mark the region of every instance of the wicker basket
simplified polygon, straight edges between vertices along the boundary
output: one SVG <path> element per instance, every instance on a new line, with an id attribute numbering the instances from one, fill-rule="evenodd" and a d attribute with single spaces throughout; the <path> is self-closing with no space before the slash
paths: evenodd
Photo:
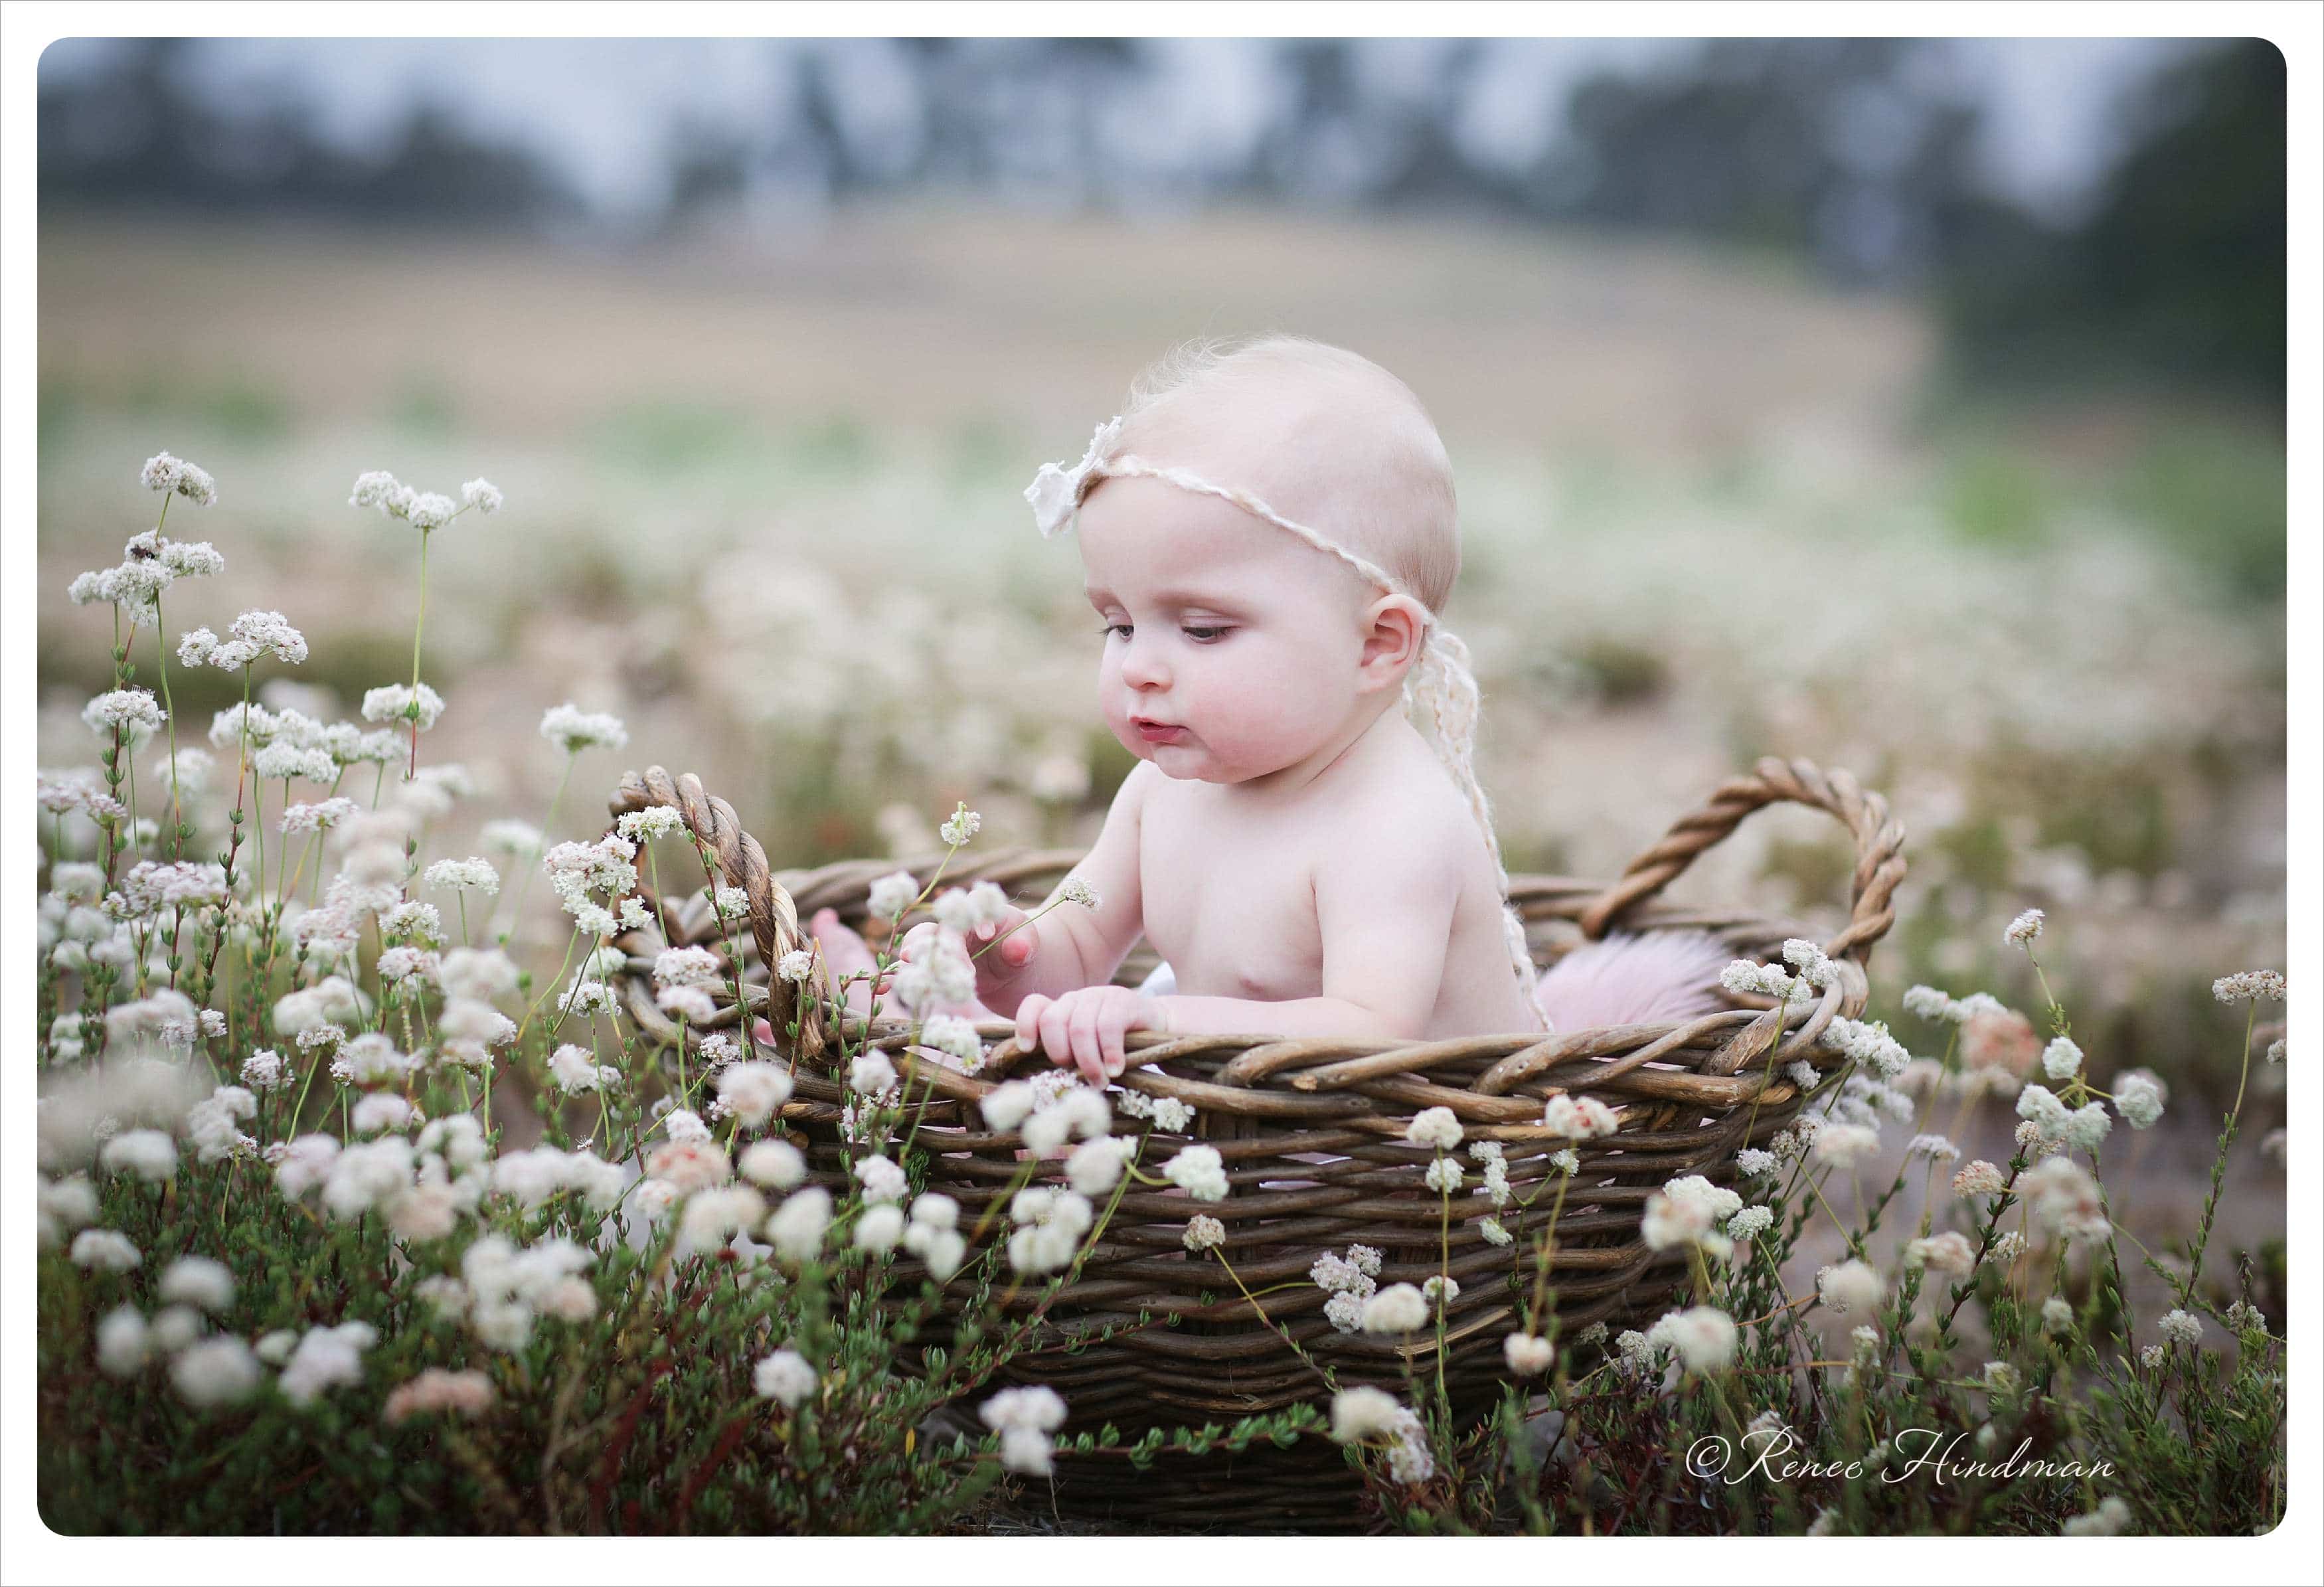
<path id="1" fill-rule="evenodd" d="M 1801 1058 L 1828 1075 L 1841 1060 L 1817 1040 L 1833 1018 L 1863 1013 L 1870 949 L 1894 921 L 1891 897 L 1904 871 L 1902 826 L 1846 772 L 1771 757 L 1727 782 L 1609 886 L 1541 875 L 1515 877 L 1511 891 L 1543 964 L 1608 930 L 1707 929 L 1744 957 L 1772 960 L 1802 926 L 1753 912 L 1680 909 L 1653 897 L 1756 808 L 1791 800 L 1831 813 L 1856 845 L 1849 924 L 1823 946 L 1840 972 L 1814 1004 L 1725 995 L 1729 1009 L 1681 1023 L 1480 1036 L 1431 1042 L 1132 1032 L 1124 1088 L 1183 1100 L 1198 1111 L 1191 1136 L 1216 1147 L 1228 1165 L 1232 1194 L 1217 1204 L 1132 1188 L 1080 1272 L 1047 1312 L 1043 1351 L 1018 1360 L 1021 1377 L 1056 1387 L 1079 1426 L 1217 1423 L 1323 1398 L 1323 1384 L 1276 1332 L 1285 1329 L 1346 1383 L 1402 1384 L 1406 1362 L 1434 1373 L 1434 1339 L 1404 1343 L 1335 1331 L 1323 1316 L 1324 1291 L 1305 1284 L 1266 1297 L 1263 1322 L 1210 1257 L 1187 1254 L 1181 1239 L 1191 1212 L 1209 1212 L 1226 1225 L 1224 1253 L 1252 1290 L 1304 1279 L 1317 1254 L 1362 1241 L 1386 1255 L 1379 1282 L 1421 1281 L 1440 1270 L 1440 1198 L 1421 1183 L 1432 1154 L 1402 1139 L 1414 1113 L 1441 1104 L 1461 1118 L 1471 1138 L 1500 1140 L 1519 1204 L 1554 1173 L 1550 1154 L 1574 1144 L 1581 1167 L 1564 1195 L 1552 1269 L 1555 1309 L 1567 1333 L 1598 1321 L 1621 1328 L 1672 1305 L 1688 1276 L 1677 1252 L 1649 1251 L 1639 1232 L 1646 1198 L 1675 1175 L 1732 1182 L 1736 1151 L 1784 1128 L 1803 1099 L 1784 1070 Z M 697 779 L 653 769 L 624 777 L 612 812 L 672 807 L 750 902 L 754 947 L 744 955 L 752 1016 L 765 1007 L 765 965 L 807 942 L 800 918 L 827 906 L 860 926 L 871 880 L 902 867 L 925 880 L 935 864 L 880 858 L 776 874 L 725 801 L 706 796 Z M 854 1027 L 895 1060 L 935 1187 L 957 1197 L 971 1224 L 1018 1174 L 1019 1137 L 988 1130 L 975 1103 L 1003 1078 L 1048 1066 L 1018 1048 L 1005 1022 L 982 1029 L 995 1047 L 974 1076 L 908 1053 L 908 1024 L 885 1017 Z M 1451 1227 L 1448 1269 L 1462 1287 L 1447 1315 L 1445 1377 L 1457 1404 L 1497 1393 L 1503 1336 L 1518 1324 L 1520 1299 L 1506 1279 L 1547 1221 L 1551 1194 L 1502 1213 L 1516 1247 L 1488 1244 L 1474 1214 Z M 841 1090 L 822 1061 L 838 1010 L 825 1008 L 802 1021 L 795 1095 L 779 1120 L 825 1185 L 845 1182 Z M 658 923 L 619 939 L 632 964 L 624 1001 L 644 1029 L 675 1042 L 680 1033 L 654 1004 L 649 970 L 662 941 L 719 947 L 715 918 L 701 892 L 683 901 L 647 897 Z M 980 853 L 955 855 L 947 881 L 991 881 L 1031 906 L 1083 855 L 1072 850 Z M 1560 1091 L 1595 1096 L 1619 1111 L 1619 1133 L 1577 1144 L 1551 1135 L 1541 1122 L 1545 1098 Z M 1142 946 L 1116 979 L 1134 985 L 1156 961 Z M 1157 1134 L 1140 1160 L 1165 1161 L 1184 1140 Z M 1118 1112 L 1116 1129 L 1134 1134 L 1148 1125 Z M 742 1018 L 724 1005 L 709 1030 Z"/>

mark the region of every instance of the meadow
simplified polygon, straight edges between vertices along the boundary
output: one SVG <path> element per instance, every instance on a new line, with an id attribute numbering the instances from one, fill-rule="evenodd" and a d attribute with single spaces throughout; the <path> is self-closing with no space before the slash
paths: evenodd
<path id="1" fill-rule="evenodd" d="M 1770 752 L 1845 768 L 1888 796 L 1911 835 L 1896 926 L 1873 958 L 1873 1014 L 1925 1061 L 1915 1120 L 1843 1165 L 1899 1229 L 1971 1216 L 1972 1262 L 1941 1332 L 1914 1312 L 1920 1278 L 1850 1214 L 1776 1218 L 1794 1296 L 1856 1259 L 1880 1269 L 1895 1362 L 1933 1351 L 1953 1368 L 1886 1379 L 1854 1363 L 1845 1301 L 1747 1334 L 1745 1358 L 1820 1338 L 1864 1402 L 1849 1416 L 1812 1398 L 1813 1441 L 1861 1452 L 1882 1420 L 2112 1429 L 2135 1480 L 2049 1503 L 1997 1489 L 1959 1509 L 1885 1509 L 1854 1488 L 1803 1509 L 1762 1492 L 1721 1529 L 2053 1529 L 2118 1496 L 2148 1530 L 2264 1529 L 2282 1480 L 2273 1426 L 2284 1324 L 2280 1001 L 2224 1008 L 2214 981 L 2285 956 L 2282 449 L 2253 419 L 2181 398 L 2004 403 L 1946 389 L 1936 337 L 1910 304 L 1829 294 L 1781 264 L 1601 238 L 1248 219 L 1140 227 L 927 215 L 863 217 L 774 253 L 722 237 L 626 254 L 468 241 L 59 217 L 42 235 L 40 761 L 62 783 L 103 787 L 88 700 L 169 669 L 174 722 L 215 758 L 181 845 L 159 830 L 108 858 L 85 815 L 55 824 L 61 864 L 211 855 L 281 819 L 283 787 L 237 821 L 236 672 L 161 660 L 154 629 L 115 628 L 67 589 L 153 521 L 137 466 L 164 447 L 216 477 L 217 503 L 175 502 L 161 532 L 215 543 L 227 571 L 168 589 L 165 638 L 267 609 L 299 629 L 305 658 L 254 669 L 254 699 L 332 724 L 413 670 L 418 534 L 348 497 L 369 469 L 446 494 L 484 475 L 507 500 L 429 534 L 424 676 L 447 703 L 418 750 L 446 798 L 413 818 L 419 867 L 484 851 L 484 824 L 517 817 L 558 843 L 595 839 L 620 773 L 651 762 L 699 772 L 784 867 L 929 852 L 936 821 L 964 801 L 982 814 L 978 848 L 1086 844 L 1129 761 L 1093 709 L 1095 632 L 1070 553 L 1031 534 L 1019 491 L 1039 461 L 1074 454 L 1138 364 L 1182 335 L 1278 326 L 1350 343 L 1405 375 L 1434 411 L 1461 475 L 1466 567 L 1447 618 L 1473 649 L 1487 704 L 1479 759 L 1511 869 L 1607 880 L 1722 780 Z M 68 1143 L 52 1171 L 89 1174 L 89 1213 L 155 1253 L 134 1275 L 81 1261 L 65 1208 L 42 1268 L 52 1414 L 95 1416 L 170 1474 L 107 1512 L 85 1443 L 43 1472 L 44 1508 L 69 1529 L 265 1527 L 254 1513 L 198 1509 L 175 1448 L 205 1413 L 246 1417 L 230 1460 L 263 1474 L 284 1439 L 332 1472 L 327 1519 L 390 1527 L 668 1525 L 653 1469 L 719 1470 L 681 1436 L 601 1482 L 542 1472 L 551 1522 L 495 1491 L 519 1462 L 617 1407 L 545 1399 L 549 1372 L 621 1343 L 724 1231 L 676 1218 L 595 1271 L 591 1302 L 540 1281 L 541 1342 L 422 1328 L 388 1249 L 456 1267 L 447 1237 L 338 1218 L 230 1187 L 270 1174 L 229 1144 L 208 1163 L 191 1140 L 150 1191 L 132 1154 Z M 361 1509 L 369 1468 L 278 1383 L 206 1400 L 106 1364 L 96 1323 L 152 1278 L 212 1219 L 252 1335 L 361 1321 L 385 1346 L 288 1343 L 357 1409 L 458 1357 L 509 1409 L 392 1507 Z M 748 1472 L 790 1472 L 814 1498 L 752 1509 L 721 1472 L 687 1490 L 677 1521 L 762 1529 L 966 1525 L 1043 1464 L 1015 1410 L 928 1470 L 883 1449 L 877 1482 L 835 1472 L 788 1365 L 756 1390 L 786 1415 L 736 1435 Z M 2082 1102 L 2145 1070 L 2168 1108 L 2104 1148 L 2107 1220 L 2147 1262 L 2066 1231 L 1996 1280 L 1984 1263 L 2012 1200 L 1966 1203 L 1911 1145 L 1940 1128 L 1962 1159 L 2030 1166 L 2018 1103 L 2070 1009 Z M 855 1386 L 889 1359 L 848 1329 L 876 1240 L 745 1291 L 705 1327 L 741 1370 L 784 1335 L 817 1342 L 830 1426 L 881 1419 Z M 1672 896 L 1786 913 L 1816 937 L 1841 923 L 1849 853 L 1825 817 L 1775 809 L 1703 857 Z M 1406 1421 L 1349 1433 L 1384 1521 L 1489 1528 L 1604 1519 L 1605 1496 L 1563 1476 L 1485 1514 L 1411 1476 L 1416 1442 L 1442 1473 L 1502 1456 L 1457 1448 L 1416 1390 Z M 194 1040 L 226 1082 L 309 968 L 290 955 L 297 900 L 275 854 L 275 892 L 210 910 L 223 1032 Z M 1710 1360 L 1673 1353 L 1666 1420 L 1617 1427 L 1599 1373 L 1652 1375 L 1651 1356 L 1554 1341 L 1553 1394 L 1600 1447 L 1645 1467 L 1736 1412 Z M 42 1050 L 60 1087 L 94 1051 L 106 1005 L 153 995 L 134 968 L 105 988 L 52 954 L 88 878 L 54 870 L 44 986 L 93 1033 Z M 488 918 L 530 992 L 561 984 L 576 911 L 506 866 Z M 479 1116 L 499 1157 L 582 1149 L 560 1109 L 475 1108 L 456 1066 L 435 1063 L 399 1084 L 430 1120 Z M 2182 1424 L 2232 1403 L 2231 1499 L 2131 1432 L 2170 1394 Z M 633 1205 L 503 1206 L 497 1182 L 458 1215 L 512 1239 L 588 1245 Z M 659 1072 L 643 1033 L 613 1028 L 598 1052 L 630 1075 L 607 1113 L 647 1162 Z M 260 1091 L 252 1152 L 318 1124 L 304 1102 Z M 1981 1020 L 1915 1017 L 1903 994 L 1921 983 L 2005 1004 Z M 123 741 L 147 814 L 168 780 L 167 740 Z M 440 1006 L 374 983 L 347 1036 Z M 402 767 L 347 764 L 342 793 L 399 808 Z M 544 714 L 569 703 L 622 726 L 549 743 Z M 1704 1302 L 1769 1302 L 1748 1266 L 1705 1279 Z M 404 1173 L 474 1170 L 441 1130 Z M 555 1090 L 540 1037 L 500 1059 Z M 731 1414 L 708 1380 L 677 1389 L 716 1429 Z M 1621 1511 L 1634 1527 L 1674 1525 L 1669 1492 Z M 328 1259 L 337 1297 L 326 1306 L 291 1250 Z M 2071 1298 L 2071 1327 L 2034 1326 L 2041 1292 Z M 2004 928 L 2041 909 L 2040 968 Z M 319 896 L 337 839 L 294 878 Z M 942 1374 L 912 1379 L 917 1410 L 947 1398 Z"/>

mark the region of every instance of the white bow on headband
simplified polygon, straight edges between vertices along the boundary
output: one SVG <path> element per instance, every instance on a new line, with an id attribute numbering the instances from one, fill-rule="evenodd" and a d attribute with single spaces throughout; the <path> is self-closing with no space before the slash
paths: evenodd
<path id="1" fill-rule="evenodd" d="M 1044 464 L 1024 494 L 1034 510 L 1037 526 L 1045 539 L 1071 528 L 1078 508 L 1098 470 L 1119 439 L 1122 420 L 1118 416 L 1097 427 L 1090 446 L 1080 462 L 1070 472 L 1054 464 Z"/>

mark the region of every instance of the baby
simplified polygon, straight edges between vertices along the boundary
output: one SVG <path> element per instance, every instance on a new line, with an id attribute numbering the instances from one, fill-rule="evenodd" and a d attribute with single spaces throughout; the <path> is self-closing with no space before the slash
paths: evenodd
<path id="1" fill-rule="evenodd" d="M 1086 596 L 1102 629 L 1098 703 L 1112 733 L 1140 761 L 1121 785 L 1093 847 L 1074 872 L 1097 906 L 1010 916 L 975 933 L 977 1009 L 1016 1020 L 1018 1039 L 1098 1083 L 1122 1071 L 1128 1031 L 1265 1033 L 1424 1039 L 1694 1015 L 1720 1006 L 1711 988 L 1729 955 L 1702 933 L 1614 939 L 1579 950 L 1537 984 L 1471 756 L 1478 696 L 1463 647 L 1439 619 L 1461 565 L 1453 485 L 1443 446 L 1416 397 L 1397 378 L 1353 352 L 1279 335 L 1226 351 L 1185 351 L 1148 371 L 1074 470 L 1047 466 L 1028 493 L 1043 534 L 1077 530 Z M 1111 977 L 1142 935 L 1166 963 L 1139 990 L 1111 985 Z M 906 960 L 929 950 L 933 925 L 919 926 L 899 947 Z"/>

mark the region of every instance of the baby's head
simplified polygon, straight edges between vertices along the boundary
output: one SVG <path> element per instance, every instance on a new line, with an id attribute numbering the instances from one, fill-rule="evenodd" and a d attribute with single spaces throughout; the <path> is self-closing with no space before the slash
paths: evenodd
<path id="1" fill-rule="evenodd" d="M 1254 498 L 1281 518 L 1305 526 L 1394 581 L 1394 589 L 1231 500 L 1140 474 L 1099 479 L 1087 494 L 1077 522 L 1086 591 L 1106 630 L 1099 687 L 1105 717 L 1123 744 L 1171 776 L 1234 783 L 1281 769 L 1359 731 L 1399 700 L 1401 685 L 1460 570 L 1455 502 L 1449 464 L 1432 421 L 1404 383 L 1355 353 L 1279 335 L 1223 351 L 1213 345 L 1180 350 L 1144 373 L 1133 386 L 1111 457 L 1130 457 Z M 1177 728 L 1174 734 L 1142 728 L 1140 720 Z"/>

